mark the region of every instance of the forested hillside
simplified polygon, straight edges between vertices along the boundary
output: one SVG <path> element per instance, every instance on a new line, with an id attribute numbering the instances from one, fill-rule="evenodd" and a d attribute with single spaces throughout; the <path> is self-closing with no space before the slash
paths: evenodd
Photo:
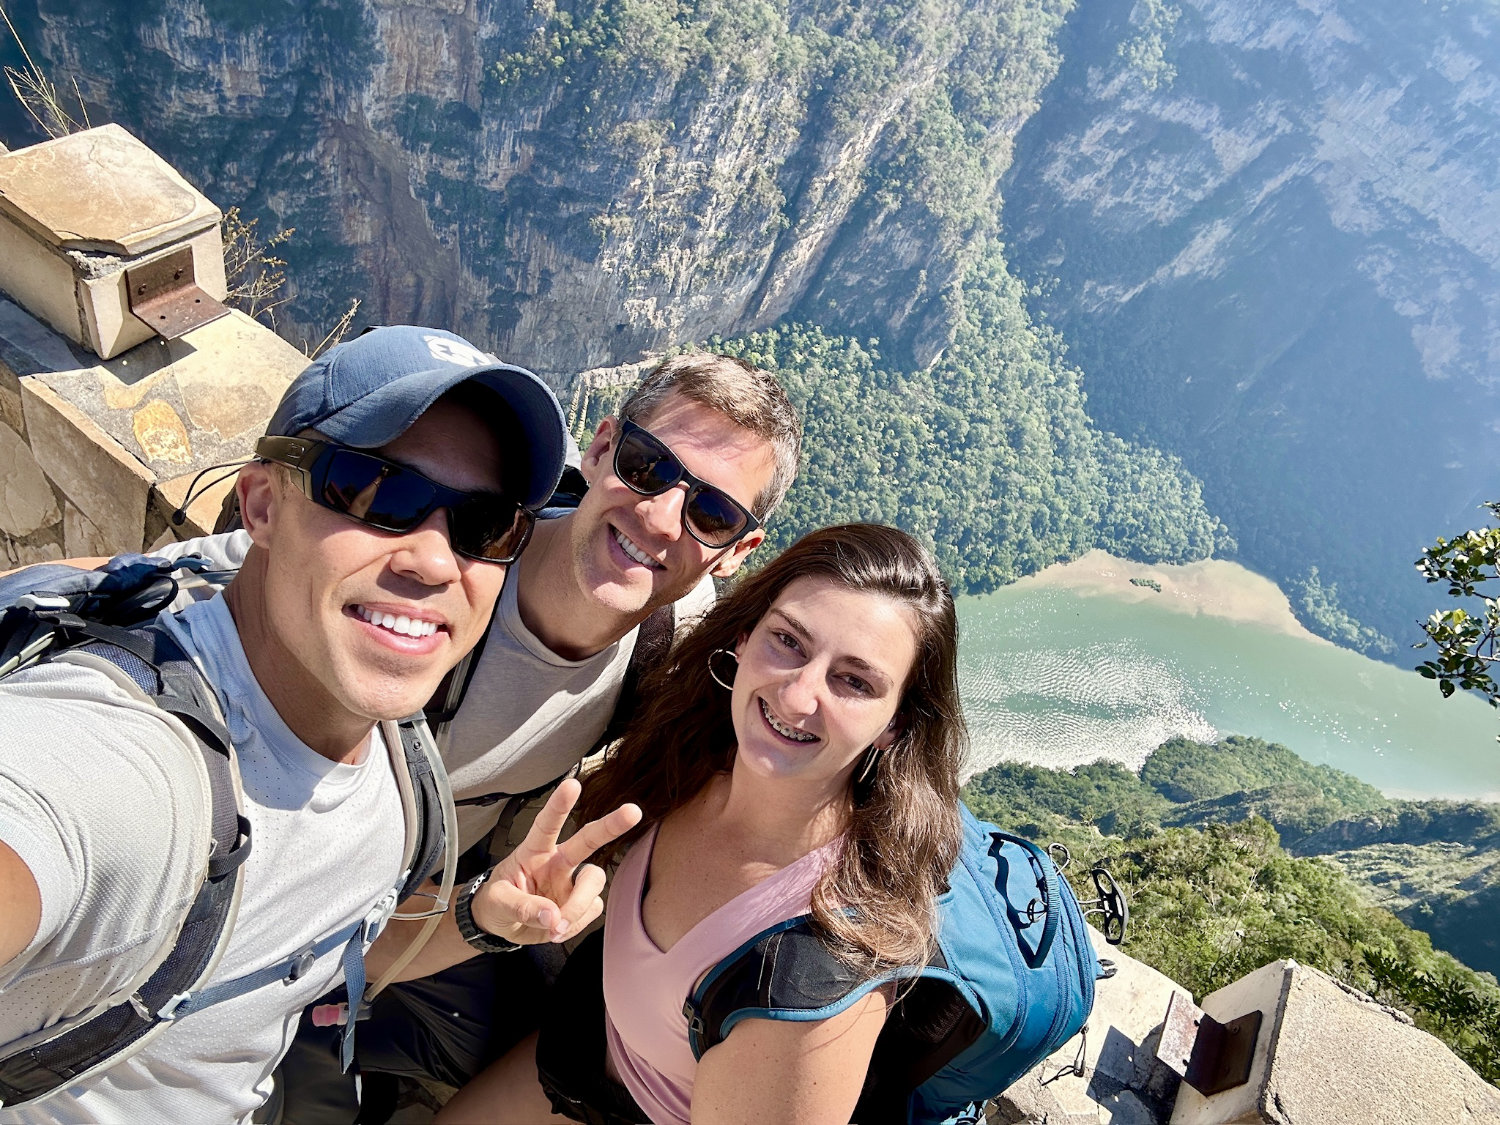
<path id="1" fill-rule="evenodd" d="M 948 340 L 957 281 L 999 223 L 998 179 L 1008 165 L 1014 136 L 1059 62 L 1054 40 L 1072 0 L 928 0 L 899 4 L 822 0 L 126 0 L 7 0 L 6 8 L 36 57 L 65 92 L 75 79 L 96 121 L 115 120 L 138 134 L 219 204 L 241 206 L 266 229 L 297 228 L 284 253 L 298 299 L 282 310 L 283 323 L 314 339 L 357 295 L 365 321 L 439 323 L 492 345 L 508 358 L 556 377 L 637 358 L 643 350 L 769 327 L 786 317 L 883 339 L 888 350 L 926 364 Z M 3 43 L 3 62 L 19 63 L 13 44 Z"/>
<path id="2" fill-rule="evenodd" d="M 1184 562 L 1233 549 L 1222 525 L 1204 509 L 1198 484 L 1173 458 L 1099 431 L 1088 419 L 1078 370 L 1065 361 L 1057 335 L 1031 321 L 1021 290 L 996 245 L 970 268 L 958 293 L 960 314 L 951 345 L 930 369 L 913 369 L 885 356 L 878 340 L 832 335 L 816 326 L 795 323 L 731 340 L 712 339 L 708 345 L 776 371 L 805 418 L 804 468 L 770 530 L 773 545 L 785 545 L 810 528 L 836 522 L 871 519 L 903 525 L 929 543 L 958 592 L 982 592 L 1095 547 L 1154 562 Z M 617 403 L 623 387 L 593 394 L 578 425 L 580 439 Z"/>
<path id="3" fill-rule="evenodd" d="M 1074 888 L 1087 888 L 1086 868 L 1102 863 L 1120 880 L 1131 900 L 1131 925 L 1123 950 L 1203 995 L 1276 958 L 1294 957 L 1408 1012 L 1492 1082 L 1500 1083 L 1500 943 L 1493 941 L 1493 910 L 1500 879 L 1500 809 L 1443 802 L 1392 802 L 1346 773 L 1306 763 L 1284 747 L 1250 738 L 1229 738 L 1212 746 L 1176 738 L 1150 756 L 1138 775 L 1106 761 L 1063 772 L 1008 762 L 974 778 L 964 797 L 978 815 L 1043 843 L 1061 841 L 1072 850 Z M 1424 840 L 1435 852 L 1399 871 L 1379 867 L 1383 844 Z M 1392 892 L 1426 885 L 1428 898 L 1401 902 Z M 1454 872 L 1466 861 L 1471 869 L 1467 878 Z"/>

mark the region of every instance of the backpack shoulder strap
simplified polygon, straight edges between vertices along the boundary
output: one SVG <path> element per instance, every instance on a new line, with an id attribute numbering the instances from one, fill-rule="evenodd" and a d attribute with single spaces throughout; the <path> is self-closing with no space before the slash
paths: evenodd
<path id="1" fill-rule="evenodd" d="M 645 675 L 664 663 L 673 642 L 676 622 L 675 604 L 671 603 L 658 608 L 642 621 L 638 627 L 635 643 L 625 671 L 616 705 L 604 732 L 590 752 L 596 752 L 620 738 L 638 708 L 640 697 L 640 684 Z"/>
<path id="2" fill-rule="evenodd" d="M 581 760 L 601 751 L 621 736 L 639 705 L 639 682 L 650 671 L 664 662 L 673 641 L 676 617 L 674 603 L 656 609 L 639 625 L 614 709 L 601 735 L 587 751 L 579 756 Z M 487 806 L 507 801 L 499 822 L 506 825 L 519 809 L 537 797 L 548 793 L 565 779 L 577 774 L 577 763 L 573 767 L 554 779 L 521 794 L 497 792 L 468 797 L 456 802 L 461 806 Z M 451 709 L 435 715 L 430 707 L 427 713 L 429 724 L 450 722 L 467 687 L 467 677 L 463 689 L 458 692 Z M 465 676 L 472 677 L 472 667 Z"/>
<path id="3" fill-rule="evenodd" d="M 412 815 L 409 819 L 410 855 L 407 879 L 400 892 L 402 898 L 407 898 L 423 884 L 438 866 L 445 849 L 452 799 L 441 759 L 420 714 L 396 724 L 401 743 L 400 753 L 411 788 Z"/>
<path id="4" fill-rule="evenodd" d="M 9 1106 L 35 1099 L 96 1072 L 143 1045 L 147 1036 L 175 1016 L 174 1000 L 206 978 L 216 964 L 228 934 L 237 897 L 238 874 L 250 850 L 250 826 L 239 810 L 228 735 L 217 715 L 217 704 L 193 663 L 165 630 L 153 625 L 132 631 L 80 620 L 68 626 L 88 639 L 72 648 L 93 654 L 118 666 L 157 706 L 181 719 L 193 734 L 210 781 L 212 847 L 207 875 L 165 960 L 128 999 L 83 1019 L 60 1023 L 22 1041 L 21 1047 L 0 1058 L 0 1103 Z"/>
<path id="5" fill-rule="evenodd" d="M 742 1018 L 759 1018 L 796 1021 L 816 1021 L 832 1017 L 892 977 L 889 973 L 866 979 L 836 957 L 814 931 L 810 915 L 801 915 L 761 931 L 719 962 L 702 979 L 686 1001 L 683 1012 L 689 1023 L 689 1040 L 695 1059 L 725 1039 Z"/>

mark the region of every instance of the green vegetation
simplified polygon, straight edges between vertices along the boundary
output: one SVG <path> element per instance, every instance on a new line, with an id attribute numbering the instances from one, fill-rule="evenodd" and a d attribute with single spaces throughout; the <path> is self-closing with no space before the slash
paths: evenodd
<path id="1" fill-rule="evenodd" d="M 1176 76 L 1176 69 L 1168 59 L 1171 37 L 1181 13 L 1179 8 L 1165 0 L 1140 0 L 1130 18 L 1136 33 L 1120 42 L 1116 52 L 1129 68 L 1132 76 L 1144 91 L 1153 92 L 1171 85 Z"/>
<path id="2" fill-rule="evenodd" d="M 1480 589 L 1500 577 L 1500 528 L 1493 527 L 1467 531 L 1449 541 L 1439 537 L 1415 565 L 1429 583 L 1446 583 L 1449 597 L 1478 599 L 1472 611 L 1461 606 L 1434 612 L 1421 627 L 1428 639 L 1415 647 L 1425 648 L 1429 642 L 1436 647 L 1436 658 L 1422 663 L 1416 671 L 1435 681 L 1446 698 L 1459 688 L 1476 691 L 1486 696 L 1492 705 L 1500 705 L 1500 690 L 1490 670 L 1497 660 L 1496 642 L 1500 632 L 1500 604 L 1495 597 L 1481 594 Z M 1500 501 L 1485 504 L 1492 517 L 1500 521 Z"/>
<path id="3" fill-rule="evenodd" d="M 1250 738 L 1228 738 L 1212 746 L 1176 738 L 1149 756 L 1139 777 L 1118 764 L 1099 762 L 1067 772 L 1005 762 L 972 779 L 964 798 L 977 815 L 1043 843 L 1059 841 L 1071 848 L 1075 874 L 1099 863 L 1109 868 L 1130 896 L 1131 924 L 1123 949 L 1202 996 L 1275 959 L 1295 958 L 1410 1014 L 1418 1025 L 1440 1037 L 1485 1078 L 1500 1084 L 1500 990 L 1494 979 L 1433 948 L 1428 919 L 1415 912 L 1421 931 L 1375 903 L 1376 893 L 1347 874 L 1349 851 L 1335 857 L 1290 855 L 1282 841 L 1297 835 L 1299 851 L 1357 847 L 1360 840 L 1449 840 L 1500 851 L 1500 807 L 1446 802 L 1394 802 L 1342 772 L 1303 762 L 1282 746 Z M 1469 866 L 1500 869 L 1493 851 Z M 1493 909 L 1495 896 L 1483 890 L 1472 897 Z M 1468 928 L 1485 928 L 1481 916 L 1470 910 Z"/>
<path id="4" fill-rule="evenodd" d="M 1298 618 L 1317 634 L 1344 646 L 1369 654 L 1389 657 L 1397 650 L 1393 640 L 1373 628 L 1363 625 L 1340 607 L 1337 597 L 1338 588 L 1336 583 L 1322 584 L 1317 566 L 1311 566 L 1303 580 L 1292 586 Z"/>
<path id="5" fill-rule="evenodd" d="M 1153 752 L 1141 769 L 1141 779 L 1166 798 L 1180 804 L 1223 796 L 1234 792 L 1289 784 L 1309 793 L 1320 794 L 1339 809 L 1355 813 L 1388 805 L 1388 801 L 1380 791 L 1347 773 L 1331 767 L 1309 763 L 1284 746 L 1249 737 L 1230 736 L 1212 746 L 1182 737 L 1171 739 Z"/>
<path id="6" fill-rule="evenodd" d="M 1160 582 L 1154 579 L 1142 577 L 1135 577 L 1130 579 L 1130 584 L 1140 587 L 1150 589 L 1157 593 L 1162 593 L 1162 586 Z"/>
<path id="7" fill-rule="evenodd" d="M 901 525 L 931 546 L 958 592 L 982 592 L 1097 546 L 1149 562 L 1186 562 L 1234 547 L 1221 525 L 1205 510 L 1197 485 L 1173 458 L 1131 446 L 1092 427 L 1085 412 L 1078 371 L 1064 361 L 1058 337 L 1029 319 L 1023 303 L 1024 293 L 995 250 L 971 269 L 963 285 L 954 342 L 928 370 L 907 370 L 884 360 L 877 340 L 860 341 L 796 323 L 732 340 L 711 339 L 707 347 L 742 357 L 777 373 L 804 417 L 804 466 L 770 532 L 773 547 L 785 546 L 806 530 L 832 523 L 867 519 Z M 576 424 L 582 436 L 615 406 L 622 389 L 592 397 Z"/>

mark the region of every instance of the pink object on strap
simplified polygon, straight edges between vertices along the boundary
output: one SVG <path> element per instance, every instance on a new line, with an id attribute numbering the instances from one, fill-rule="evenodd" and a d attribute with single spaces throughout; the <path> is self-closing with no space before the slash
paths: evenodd
<path id="1" fill-rule="evenodd" d="M 761 930 L 808 911 L 813 888 L 840 846 L 839 838 L 806 855 L 731 900 L 698 923 L 665 953 L 647 935 L 641 916 L 642 893 L 656 838 L 655 826 L 633 845 L 615 873 L 605 920 L 603 986 L 606 1006 L 606 1032 L 611 1062 L 624 1085 L 656 1125 L 688 1125 L 695 1068 L 683 1006 L 694 985 L 707 970 Z"/>

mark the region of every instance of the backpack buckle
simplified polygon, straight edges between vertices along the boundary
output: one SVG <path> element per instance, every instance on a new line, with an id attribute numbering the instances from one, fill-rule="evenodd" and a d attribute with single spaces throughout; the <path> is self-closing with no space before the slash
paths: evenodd
<path id="1" fill-rule="evenodd" d="M 312 948 L 308 948 L 296 954 L 288 965 L 286 977 L 283 982 L 288 985 L 298 980 L 312 968 L 318 956 Z"/>
<path id="2" fill-rule="evenodd" d="M 67 611 L 70 607 L 69 599 L 60 595 L 40 593 L 28 593 L 18 597 L 13 604 L 18 608 L 40 611 Z"/>
<path id="3" fill-rule="evenodd" d="M 175 1020 L 177 1010 L 191 998 L 191 993 L 183 992 L 173 996 L 157 1011 L 156 1015 L 159 1020 L 170 1021 Z"/>

